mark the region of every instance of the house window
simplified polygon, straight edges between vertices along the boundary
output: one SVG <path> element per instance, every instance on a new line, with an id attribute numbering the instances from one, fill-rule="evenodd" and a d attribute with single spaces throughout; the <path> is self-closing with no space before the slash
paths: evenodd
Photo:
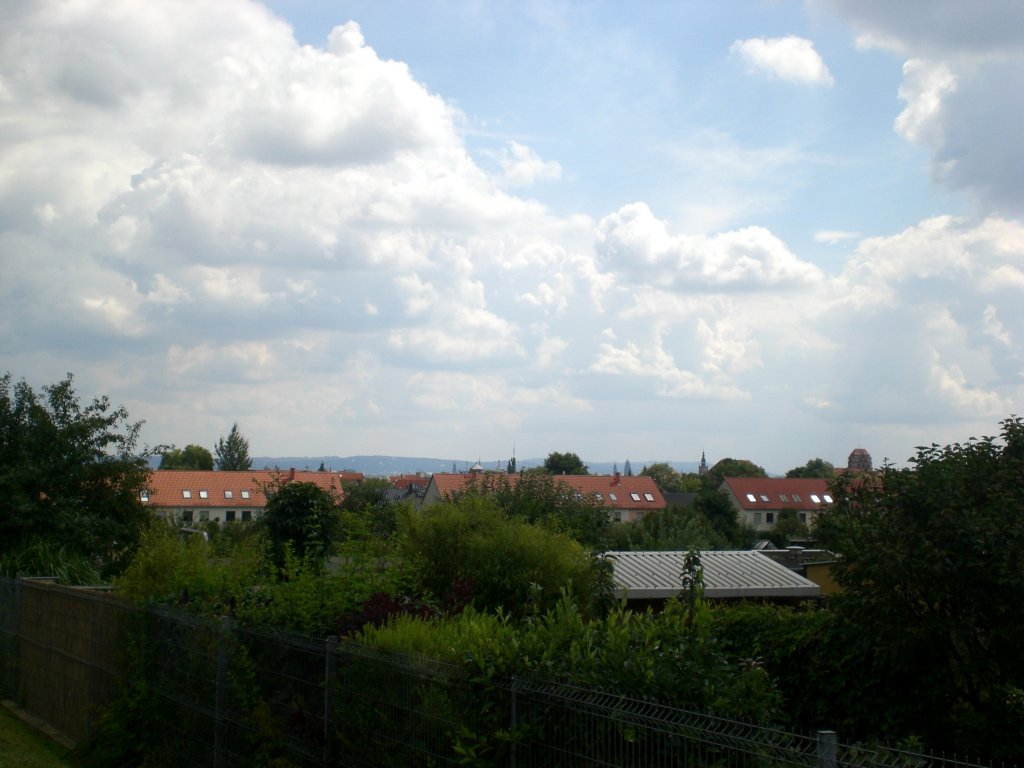
<path id="1" fill-rule="evenodd" d="M 207 499 L 208 497 L 208 491 L 204 490 L 199 490 L 199 495 L 201 499 Z"/>
<path id="2" fill-rule="evenodd" d="M 205 522 L 209 520 L 209 510 L 200 510 L 199 515 L 199 519 L 201 522 Z"/>
<path id="3" fill-rule="evenodd" d="M 644 493 L 644 498 L 649 502 L 654 502 L 655 500 L 653 494 L 649 493 Z"/>
<path id="4" fill-rule="evenodd" d="M 241 493 L 241 498 L 245 499 L 249 499 L 250 497 L 250 491 L 248 490 L 242 490 Z"/>
<path id="5" fill-rule="evenodd" d="M 799 520 L 801 524 L 806 524 L 807 520 L 807 516 L 805 512 L 800 512 L 799 515 Z"/>
<path id="6" fill-rule="evenodd" d="M 766 523 L 770 524 L 774 524 L 775 521 L 774 516 L 774 512 L 767 512 L 766 515 Z"/>
<path id="7" fill-rule="evenodd" d="M 224 493 L 224 498 L 227 499 L 232 499 L 233 497 L 233 491 L 229 490 L 225 490 Z"/>
<path id="8" fill-rule="evenodd" d="M 753 516 L 754 518 L 754 524 L 759 526 L 762 522 L 762 513 L 760 512 L 755 512 Z"/>
<path id="9" fill-rule="evenodd" d="M 251 521 L 251 510 L 243 510 L 241 516 L 243 522 L 247 522 Z"/>
<path id="10" fill-rule="evenodd" d="M 235 522 L 235 511 L 231 510 L 225 511 L 225 522 Z"/>
<path id="11" fill-rule="evenodd" d="M 633 501 L 638 502 L 641 500 L 640 496 L 639 494 L 635 492 L 631 492 L 630 495 Z"/>
<path id="12" fill-rule="evenodd" d="M 182 493 L 183 498 L 187 499 L 191 499 L 191 490 L 183 490 Z"/>
<path id="13" fill-rule="evenodd" d="M 193 520 L 193 510 L 185 510 L 181 512 L 181 521 L 184 523 L 191 523 Z"/>

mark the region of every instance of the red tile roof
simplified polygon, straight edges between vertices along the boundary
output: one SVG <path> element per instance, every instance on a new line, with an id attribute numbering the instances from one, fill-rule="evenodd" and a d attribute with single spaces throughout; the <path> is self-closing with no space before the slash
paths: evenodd
<path id="1" fill-rule="evenodd" d="M 815 478 L 725 478 L 721 488 L 730 493 L 744 510 L 771 510 L 788 509 L 816 511 L 832 501 L 827 480 Z"/>
<path id="2" fill-rule="evenodd" d="M 267 502 L 263 489 L 279 482 L 311 482 L 324 489 L 341 492 L 341 482 L 338 474 L 329 472 L 264 470 L 226 471 L 153 470 L 147 484 L 148 496 L 143 502 L 152 507 L 246 507 L 263 508 Z"/>
<path id="3" fill-rule="evenodd" d="M 392 487 L 400 489 L 408 489 L 411 485 L 421 490 L 426 488 L 430 480 L 430 476 L 419 474 L 407 474 L 403 475 L 389 476 L 388 481 Z"/>
<path id="4" fill-rule="evenodd" d="M 648 476 L 598 475 L 556 475 L 552 479 L 583 495 L 593 495 L 607 508 L 621 510 L 650 510 L 665 509 L 666 503 L 653 478 Z M 435 473 L 431 479 L 437 488 L 439 497 L 443 498 L 464 490 L 474 482 L 495 485 L 507 481 L 514 485 L 518 480 L 519 475 L 497 472 L 480 473 Z"/>

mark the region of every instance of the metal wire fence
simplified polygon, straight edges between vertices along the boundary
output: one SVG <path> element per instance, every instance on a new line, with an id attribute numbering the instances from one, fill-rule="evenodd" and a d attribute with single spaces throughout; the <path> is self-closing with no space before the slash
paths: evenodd
<path id="1" fill-rule="evenodd" d="M 709 716 L 615 693 L 532 679 L 476 680 L 461 667 L 374 650 L 367 647 L 237 626 L 226 618 L 218 622 L 166 610 L 139 610 L 104 596 L 27 581 L 0 580 L 0 695 L 29 706 L 59 729 L 82 736 L 96 725 L 97 709 L 129 701 L 151 763 L 228 766 L 365 766 L 374 768 L 453 765 L 529 767 L 694 766 L 721 768 L 803 767 L 812 768 L 976 768 L 976 764 L 901 751 L 839 744 L 831 731 L 807 736 Z M 95 700 L 78 715 L 48 705 L 45 697 L 64 698 L 76 687 Z M 43 680 L 48 691 L 30 691 Z M 53 621 L 58 612 L 69 618 L 62 622 Z"/>

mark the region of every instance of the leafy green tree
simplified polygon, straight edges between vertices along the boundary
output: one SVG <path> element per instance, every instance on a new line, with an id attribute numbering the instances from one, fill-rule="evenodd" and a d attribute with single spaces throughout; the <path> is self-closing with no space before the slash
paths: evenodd
<path id="1" fill-rule="evenodd" d="M 556 477 L 541 471 L 525 471 L 511 480 L 506 474 L 486 473 L 469 485 L 463 495 L 485 496 L 493 499 L 508 518 L 521 518 L 527 522 L 541 524 L 550 529 L 566 533 L 588 548 L 596 551 L 605 548 L 607 535 L 611 522 L 606 509 L 595 497 L 582 495 L 567 486 Z"/>
<path id="2" fill-rule="evenodd" d="M 710 468 L 704 479 L 704 485 L 717 489 L 726 477 L 749 477 L 756 478 L 767 477 L 766 471 L 761 467 L 748 460 L 743 459 L 723 458 Z"/>
<path id="3" fill-rule="evenodd" d="M 464 591 L 478 610 L 505 612 L 514 615 L 535 614 L 554 605 L 566 591 L 577 604 L 589 605 L 594 596 L 599 573 L 596 563 L 580 544 L 567 535 L 518 519 L 509 519 L 492 497 L 468 495 L 454 501 L 433 505 L 420 513 L 405 514 L 401 519 L 398 552 L 407 583 L 411 584 L 416 594 L 430 597 L 442 604 L 457 602 L 459 593 Z"/>
<path id="4" fill-rule="evenodd" d="M 251 469 L 251 460 L 248 451 L 249 447 L 248 440 L 239 432 L 237 422 L 232 427 L 227 438 L 220 438 L 215 448 L 217 469 L 228 471 L 242 471 Z"/>
<path id="5" fill-rule="evenodd" d="M 589 474 L 588 469 L 577 454 L 569 452 L 563 453 L 553 452 L 548 455 L 543 464 L 544 470 L 553 475 L 585 475 Z"/>
<path id="6" fill-rule="evenodd" d="M 684 491 L 684 485 L 683 476 L 674 468 L 669 464 L 665 462 L 657 462 L 644 467 L 640 474 L 643 476 L 649 476 L 653 478 L 661 493 L 671 492 L 680 492 Z"/>
<path id="7" fill-rule="evenodd" d="M 199 445 L 189 444 L 184 449 L 170 448 L 162 452 L 159 468 L 163 470 L 212 470 L 214 465 L 213 456 L 209 450 Z"/>
<path id="8" fill-rule="evenodd" d="M 1017 760 L 1024 754 L 1024 617 L 1024 480 L 1024 421 L 1013 416 L 1002 422 L 1001 442 L 990 436 L 960 444 L 920 448 L 908 468 L 885 467 L 873 476 L 841 475 L 833 484 L 834 504 L 820 516 L 816 531 L 823 544 L 841 554 L 835 573 L 846 594 L 835 606 L 849 622 L 873 638 L 878 685 L 889 697 L 882 739 L 917 734 L 931 747 Z"/>
<path id="9" fill-rule="evenodd" d="M 71 375 L 37 393 L 23 380 L 15 384 L 9 372 L 0 378 L 0 552 L 9 552 L 39 540 L 91 559 L 107 575 L 125 566 L 149 517 L 139 498 L 149 476 L 146 451 L 137 451 L 137 441 L 142 422 L 130 422 L 125 407 L 113 408 L 104 396 L 83 407 L 74 389 Z"/>
<path id="10" fill-rule="evenodd" d="M 795 540 L 806 539 L 809 535 L 808 525 L 800 522 L 798 511 L 791 509 L 781 509 L 778 514 L 774 529 L 771 532 L 769 538 L 776 546 L 785 547 Z"/>
<path id="11" fill-rule="evenodd" d="M 831 479 L 835 477 L 835 467 L 831 463 L 820 458 L 815 458 L 810 460 L 803 466 L 791 469 L 786 472 L 786 478 L 814 478 Z"/>
<path id="12" fill-rule="evenodd" d="M 399 505 L 389 502 L 387 495 L 391 487 L 387 481 L 381 478 L 367 478 L 359 482 L 345 482 L 343 486 L 344 492 L 340 506 L 345 523 L 346 539 L 351 540 L 357 538 L 387 541 L 396 533 Z"/>
<path id="13" fill-rule="evenodd" d="M 315 566 L 321 565 L 330 553 L 332 544 L 340 533 L 340 504 L 335 494 L 310 482 L 284 482 L 267 489 L 267 502 L 260 520 L 270 539 L 273 557 L 279 568 L 285 565 L 289 550 L 301 561 L 307 561 Z"/>
<path id="14" fill-rule="evenodd" d="M 718 549 L 726 547 L 730 542 L 716 530 L 702 513 L 693 507 L 680 508 L 670 507 L 648 513 L 642 520 L 634 523 L 613 523 L 608 537 L 610 550 L 625 551 L 678 551 Z"/>
<path id="15" fill-rule="evenodd" d="M 738 548 L 744 548 L 753 543 L 755 535 L 752 531 L 740 525 L 737 511 L 726 494 L 713 488 L 706 487 L 698 493 L 694 503 L 694 508 L 701 513 L 708 522 L 731 547 Z"/>

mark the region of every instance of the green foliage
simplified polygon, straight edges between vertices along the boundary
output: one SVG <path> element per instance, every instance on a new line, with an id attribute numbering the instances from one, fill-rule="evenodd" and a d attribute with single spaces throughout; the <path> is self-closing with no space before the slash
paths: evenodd
<path id="1" fill-rule="evenodd" d="M 393 537 L 397 530 L 400 505 L 389 503 L 386 496 L 391 486 L 386 480 L 378 478 L 368 478 L 360 482 L 346 482 L 343 486 L 344 493 L 340 505 L 342 517 L 342 526 L 347 540 L 373 540 L 385 543 Z"/>
<path id="2" fill-rule="evenodd" d="M 747 548 L 752 544 L 756 534 L 740 525 L 737 512 L 728 496 L 714 487 L 706 486 L 695 499 L 694 507 L 714 529 L 731 548 Z"/>
<path id="3" fill-rule="evenodd" d="M 608 536 L 608 549 L 618 551 L 685 551 L 690 549 L 703 550 L 726 548 L 729 542 L 707 519 L 700 511 L 693 507 L 683 508 L 669 508 L 653 511 L 636 523 L 613 523 Z"/>
<path id="4" fill-rule="evenodd" d="M 472 610 L 433 622 L 403 616 L 383 627 L 367 628 L 360 640 L 374 647 L 431 656 L 450 662 L 467 664 L 473 677 L 481 682 L 503 680 L 511 675 L 535 677 L 610 690 L 625 695 L 650 698 L 668 704 L 758 722 L 770 722 L 777 714 L 778 697 L 764 669 L 748 660 L 732 660 L 722 653 L 708 629 L 709 612 L 701 602 L 695 605 L 696 618 L 678 601 L 669 601 L 662 613 L 634 612 L 620 605 L 600 619 L 589 619 L 566 597 L 529 622 L 513 623 L 504 615 L 486 616 Z"/>
<path id="5" fill-rule="evenodd" d="M 786 472 L 786 478 L 814 478 L 831 479 L 835 477 L 835 467 L 831 463 L 820 458 L 815 458 L 810 460 L 803 466 L 791 469 Z"/>
<path id="6" fill-rule="evenodd" d="M 543 464 L 543 467 L 546 472 L 553 475 L 585 475 L 589 474 L 588 469 L 577 454 L 569 452 L 563 453 L 553 452 L 548 455 Z"/>
<path id="7" fill-rule="evenodd" d="M 805 540 L 810 536 L 807 524 L 800 523 L 798 511 L 791 509 L 784 509 L 779 511 L 774 529 L 769 535 L 772 542 L 779 547 L 786 547 L 792 542 L 798 540 Z"/>
<path id="8" fill-rule="evenodd" d="M 712 466 L 704 477 L 705 488 L 709 486 L 713 489 L 719 488 L 725 477 L 752 477 L 756 478 L 767 477 L 766 471 L 761 467 L 748 460 L 728 458 L 722 459 Z"/>
<path id="9" fill-rule="evenodd" d="M 557 601 L 563 588 L 584 604 L 593 598 L 597 582 L 595 565 L 582 546 L 567 535 L 518 519 L 507 519 L 495 500 L 489 497 L 466 495 L 454 502 L 437 504 L 420 513 L 407 514 L 401 520 L 398 552 L 405 580 L 414 594 L 430 597 L 442 603 L 448 602 L 448 596 L 463 585 L 471 585 L 472 603 L 479 609 L 521 615 L 539 610 Z"/>
<path id="10" fill-rule="evenodd" d="M 154 520 L 142 535 L 140 545 L 131 563 L 115 583 L 119 596 L 138 604 L 160 604 L 181 606 L 193 611 L 218 615 L 237 602 L 256 584 L 265 580 L 267 565 L 267 547 L 265 539 L 252 534 L 231 547 L 227 538 L 220 542 L 220 557 L 211 543 L 199 536 L 182 536 L 174 525 L 162 520 Z"/>
<path id="11" fill-rule="evenodd" d="M 540 524 L 554 531 L 563 532 L 594 551 L 600 551 L 606 547 L 607 533 L 611 524 L 607 510 L 595 497 L 582 495 L 556 478 L 543 472 L 525 472 L 515 477 L 513 483 L 506 474 L 486 473 L 469 485 L 461 495 L 475 495 L 489 498 L 511 519 L 521 519 L 529 523 Z"/>
<path id="12" fill-rule="evenodd" d="M 1015 416 L 1002 422 L 1001 443 L 991 437 L 940 447 L 920 448 L 907 469 L 887 467 L 872 475 L 842 475 L 833 485 L 834 505 L 820 517 L 816 532 L 825 545 L 842 554 L 836 574 L 846 594 L 836 607 L 845 620 L 872 637 L 886 666 L 881 675 L 906 675 L 904 685 L 890 687 L 893 708 L 901 713 L 892 729 L 919 734 L 930 746 L 993 756 L 1024 755 L 1024 721 L 1014 693 L 1024 686 L 1024 659 L 1018 651 L 1024 642 L 1024 519 L 1024 423 Z"/>
<path id="13" fill-rule="evenodd" d="M 105 396 L 82 407 L 72 385 L 71 375 L 37 393 L 23 381 L 14 384 L 9 373 L 0 378 L 0 551 L 17 550 L 27 542 L 43 540 L 60 551 L 90 559 L 104 574 L 115 573 L 125 565 L 149 516 L 138 497 L 148 478 L 146 455 L 135 451 L 141 422 L 131 423 L 124 407 L 113 409 Z"/>
<path id="14" fill-rule="evenodd" d="M 248 440 L 239 432 L 237 422 L 232 427 L 227 438 L 220 438 L 215 448 L 216 460 L 216 468 L 220 470 L 231 471 L 247 470 L 251 469 L 251 460 L 248 452 L 249 448 Z"/>
<path id="15" fill-rule="evenodd" d="M 12 578 L 19 576 L 28 577 L 52 577 L 66 585 L 101 585 L 105 580 L 93 561 L 83 555 L 76 549 L 44 539 L 25 539 L 15 548 L 0 553 L 0 575 Z"/>
<path id="16" fill-rule="evenodd" d="M 266 490 L 267 502 L 259 523 L 267 532 L 271 543 L 274 560 L 279 568 L 284 568 L 286 547 L 290 547 L 300 560 L 306 560 L 312 563 L 321 563 L 330 554 L 333 542 L 340 534 L 341 517 L 339 501 L 335 494 L 309 482 L 283 482 Z"/>
<path id="17" fill-rule="evenodd" d="M 658 462 L 644 467 L 640 474 L 652 477 L 662 493 L 695 491 L 699 489 L 699 480 L 695 483 L 689 479 L 694 476 L 683 475 L 668 463 Z"/>
<path id="18" fill-rule="evenodd" d="M 159 468 L 163 470 L 213 470 L 214 466 L 213 456 L 209 450 L 199 445 L 189 444 L 184 449 L 170 448 L 162 452 Z"/>

